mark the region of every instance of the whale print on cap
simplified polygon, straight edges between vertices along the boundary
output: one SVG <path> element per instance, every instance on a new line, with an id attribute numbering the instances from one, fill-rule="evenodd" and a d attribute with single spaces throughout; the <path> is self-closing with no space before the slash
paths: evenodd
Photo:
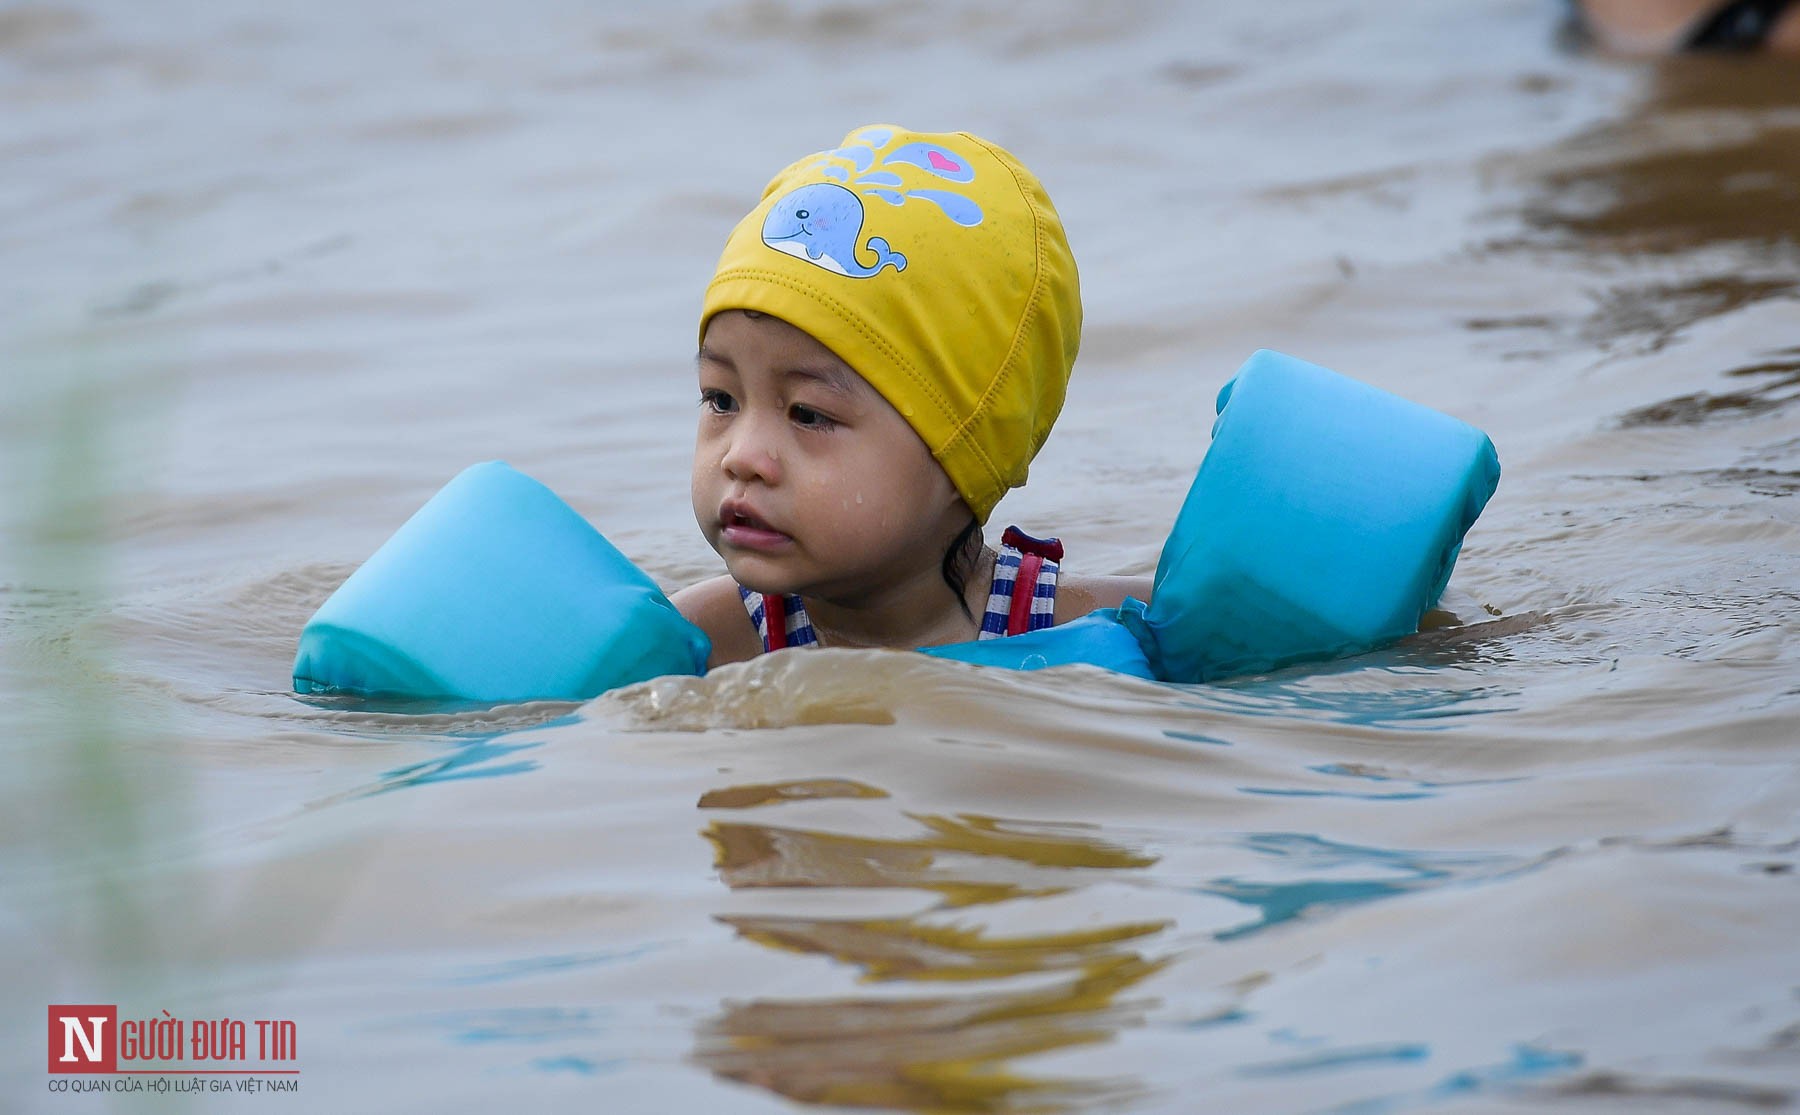
<path id="1" fill-rule="evenodd" d="M 963 194 L 948 189 L 905 189 L 903 177 L 883 167 L 895 164 L 916 168 L 952 184 L 973 182 L 975 172 L 969 160 L 946 147 L 930 142 L 909 142 L 892 151 L 882 151 L 894 139 L 891 130 L 877 127 L 858 130 L 842 147 L 824 152 L 807 169 L 816 169 L 833 181 L 812 183 L 795 188 L 776 201 L 765 218 L 761 239 L 767 246 L 848 278 L 868 278 L 889 267 L 902 272 L 908 259 L 880 236 L 861 237 L 866 214 L 861 196 L 874 197 L 898 207 L 913 199 L 931 203 L 953 222 L 966 228 L 978 225 L 984 216 L 980 206 Z"/>
<path id="2" fill-rule="evenodd" d="M 765 220 L 762 237 L 766 245 L 849 277 L 870 277 L 889 265 L 900 271 L 907 267 L 905 256 L 892 251 L 884 238 L 870 237 L 866 246 L 874 256 L 873 264 L 865 267 L 858 259 L 858 246 L 865 214 L 860 199 L 846 187 L 829 182 L 804 185 L 783 196 L 770 211 Z"/>

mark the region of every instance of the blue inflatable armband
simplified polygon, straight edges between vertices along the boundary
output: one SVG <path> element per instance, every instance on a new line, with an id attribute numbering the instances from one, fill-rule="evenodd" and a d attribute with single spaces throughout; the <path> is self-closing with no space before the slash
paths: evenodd
<path id="1" fill-rule="evenodd" d="M 1140 631 L 1154 672 L 1165 681 L 1195 682 L 1312 659 L 1359 652 L 1413 632 L 1447 585 L 1463 538 L 1498 485 L 1499 462 L 1488 436 L 1461 421 L 1290 356 L 1266 350 L 1255 353 L 1220 393 L 1212 443 L 1164 548 Z"/>
<path id="2" fill-rule="evenodd" d="M 1128 599 L 1123 608 L 1100 610 L 1062 625 L 1007 637 L 920 648 L 924 654 L 978 664 L 1024 670 L 1083 663 L 1146 679 L 1155 677 L 1138 636 L 1121 620 L 1121 615 L 1143 610 L 1143 603 Z"/>
<path id="3" fill-rule="evenodd" d="M 468 467 L 419 510 L 319 608 L 302 632 L 293 672 L 296 692 L 455 698 L 496 703 L 539 699 L 584 700 L 612 688 L 661 675 L 703 673 L 711 648 L 705 634 L 679 614 L 653 581 L 618 552 L 588 522 L 544 486 L 498 461 Z"/>

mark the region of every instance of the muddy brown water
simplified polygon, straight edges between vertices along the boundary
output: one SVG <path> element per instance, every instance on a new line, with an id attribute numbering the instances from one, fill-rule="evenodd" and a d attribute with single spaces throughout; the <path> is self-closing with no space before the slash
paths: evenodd
<path id="1" fill-rule="evenodd" d="M 1767 60 L 1610 61 L 1561 47 L 1549 3 L 1003 4 L 974 0 L 607 5 L 95 3 L 0 8 L 0 624 L 1 981 L 8 1048 L 41 1049 L 46 1003 L 118 1003 L 122 1017 L 293 1019 L 301 1038 L 297 1097 L 186 1096 L 191 1109 L 765 1111 L 810 1109 L 1303 1112 L 1780 1111 L 1800 1096 L 1800 668 L 1800 69 Z M 716 570 L 686 504 L 694 314 L 723 235 L 779 165 L 868 121 L 977 131 L 1014 148 L 1049 184 L 1080 260 L 1089 324 L 1068 407 L 1031 476 L 995 517 L 1065 538 L 1075 568 L 1148 572 L 1204 449 L 1215 391 L 1256 347 L 1288 350 L 1464 418 L 1491 433 L 1506 471 L 1454 578 L 1468 620 L 1359 658 L 1194 688 L 1161 687 L 1086 670 L 1014 676 L 887 652 L 790 654 L 571 706 L 388 709 L 295 699 L 287 679 L 299 625 L 357 563 L 463 465 L 501 457 L 547 482 L 671 588 Z M 99 1109 L 105 1100 L 56 1094 L 22 1052 L 9 1110 Z"/>

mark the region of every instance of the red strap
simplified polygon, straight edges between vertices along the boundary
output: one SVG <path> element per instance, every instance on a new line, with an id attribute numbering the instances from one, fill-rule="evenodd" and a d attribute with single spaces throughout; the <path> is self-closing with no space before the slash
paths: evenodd
<path id="1" fill-rule="evenodd" d="M 1009 526 L 1003 534 L 1002 544 L 1018 549 L 1024 554 L 1035 555 L 1050 561 L 1061 562 L 1064 556 L 1064 549 L 1059 539 L 1055 538 L 1041 539 L 1026 534 L 1015 526 Z"/>
<path id="2" fill-rule="evenodd" d="M 1007 636 L 1019 635 L 1030 629 L 1031 611 L 1037 583 L 1045 560 L 1060 562 L 1065 554 L 1060 540 L 1055 538 L 1041 539 L 1026 534 L 1015 526 L 1009 526 L 1003 534 L 1002 543 L 1021 552 L 1021 559 L 1009 605 Z"/>
<path id="3" fill-rule="evenodd" d="M 765 622 L 766 635 L 765 640 L 767 650 L 771 651 L 787 648 L 785 600 L 780 593 L 764 594 Z"/>
<path id="4" fill-rule="evenodd" d="M 1012 591 L 1007 628 L 1008 637 L 1025 633 L 1029 628 L 1032 604 L 1039 575 L 1045 558 L 1036 552 L 1024 552 L 1022 556 Z"/>

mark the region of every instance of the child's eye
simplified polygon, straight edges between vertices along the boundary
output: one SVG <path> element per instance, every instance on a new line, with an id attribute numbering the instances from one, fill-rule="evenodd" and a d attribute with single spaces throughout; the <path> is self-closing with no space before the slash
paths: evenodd
<path id="1" fill-rule="evenodd" d="M 834 428 L 836 424 L 834 420 L 811 408 L 803 405 L 796 405 L 790 408 L 790 416 L 796 425 L 806 428 L 824 430 Z"/>
<path id="2" fill-rule="evenodd" d="M 700 397 L 700 402 L 703 409 L 716 414 L 727 414 L 734 413 L 737 409 L 737 401 L 726 392 L 715 389 L 702 389 Z"/>

